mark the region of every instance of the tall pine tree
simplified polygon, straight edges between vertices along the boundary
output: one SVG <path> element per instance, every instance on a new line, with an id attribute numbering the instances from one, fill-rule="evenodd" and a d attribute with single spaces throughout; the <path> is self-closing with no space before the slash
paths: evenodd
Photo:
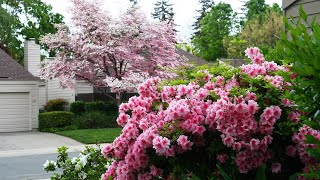
<path id="1" fill-rule="evenodd" d="M 211 10 L 210 9 L 210 8 L 215 5 L 214 4 L 213 0 L 198 0 L 198 1 L 200 4 L 201 5 L 201 9 L 200 9 L 196 11 L 200 14 L 198 15 L 200 16 L 196 17 L 196 20 L 192 26 L 193 26 L 193 30 L 195 30 L 195 35 L 199 35 L 200 27 L 200 22 L 206 14 L 206 13 Z"/>
<path id="2" fill-rule="evenodd" d="M 132 4 L 133 2 L 133 6 L 137 5 L 139 0 L 129 0 Z"/>
<path id="3" fill-rule="evenodd" d="M 265 2 L 265 0 L 250 0 L 246 2 L 245 5 L 247 11 L 246 14 L 246 18 L 247 20 L 251 20 L 256 17 L 258 17 L 261 22 L 265 14 L 269 8 L 269 7 Z"/>
<path id="4" fill-rule="evenodd" d="M 159 19 L 161 21 L 166 21 L 173 22 L 173 18 L 175 13 L 173 11 L 173 4 L 171 4 L 170 5 L 169 0 L 159 0 L 153 5 L 155 5 L 154 12 L 153 11 L 152 15 L 154 19 Z"/>

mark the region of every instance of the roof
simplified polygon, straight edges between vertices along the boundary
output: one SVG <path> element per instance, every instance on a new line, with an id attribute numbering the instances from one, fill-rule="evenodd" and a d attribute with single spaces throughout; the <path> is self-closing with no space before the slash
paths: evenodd
<path id="1" fill-rule="evenodd" d="M 177 54 L 184 57 L 190 61 L 191 62 L 195 63 L 195 64 L 200 66 L 203 65 L 210 63 L 205 60 L 190 53 L 184 50 L 177 48 L 176 51 Z"/>
<path id="2" fill-rule="evenodd" d="M 297 1 L 299 0 L 282 0 L 282 8 L 285 9 L 286 9 L 290 6 Z"/>
<path id="3" fill-rule="evenodd" d="M 0 81 L 6 81 L 10 80 L 17 81 L 39 81 L 39 78 L 38 78 L 34 76 L 20 65 L 19 63 L 10 56 L 3 50 L 0 47 Z"/>

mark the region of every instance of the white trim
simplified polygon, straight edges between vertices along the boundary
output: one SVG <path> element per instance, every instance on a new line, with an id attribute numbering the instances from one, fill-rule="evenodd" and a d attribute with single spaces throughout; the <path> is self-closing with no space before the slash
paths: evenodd
<path id="1" fill-rule="evenodd" d="M 11 80 L 5 81 L 1 81 L 0 79 L 0 85 L 14 85 L 18 84 L 19 85 L 32 85 L 40 83 L 37 81 L 9 81 Z"/>

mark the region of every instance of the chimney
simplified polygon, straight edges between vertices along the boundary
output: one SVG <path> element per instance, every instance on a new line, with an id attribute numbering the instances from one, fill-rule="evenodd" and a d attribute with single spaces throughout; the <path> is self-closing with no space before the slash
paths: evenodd
<path id="1" fill-rule="evenodd" d="M 24 67 L 33 75 L 37 77 L 39 77 L 40 69 L 40 45 L 37 44 L 36 45 L 34 37 L 30 39 L 25 41 L 24 44 Z"/>

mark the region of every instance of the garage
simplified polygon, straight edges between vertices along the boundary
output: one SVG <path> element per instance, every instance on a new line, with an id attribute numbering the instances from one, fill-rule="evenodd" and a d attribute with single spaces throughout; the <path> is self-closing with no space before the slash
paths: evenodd
<path id="1" fill-rule="evenodd" d="M 29 107 L 30 109 L 29 102 L 29 93 L 0 93 L 0 100 L 1 98 L 0 105 L 0 132 L 22 131 L 26 131 L 30 130 L 30 113 Z"/>
<path id="2" fill-rule="evenodd" d="M 0 133 L 5 132 L 10 132 L 29 131 L 38 128 L 38 93 L 39 79 L 35 77 L 25 69 L 7 54 L 4 50 L 0 49 Z"/>

